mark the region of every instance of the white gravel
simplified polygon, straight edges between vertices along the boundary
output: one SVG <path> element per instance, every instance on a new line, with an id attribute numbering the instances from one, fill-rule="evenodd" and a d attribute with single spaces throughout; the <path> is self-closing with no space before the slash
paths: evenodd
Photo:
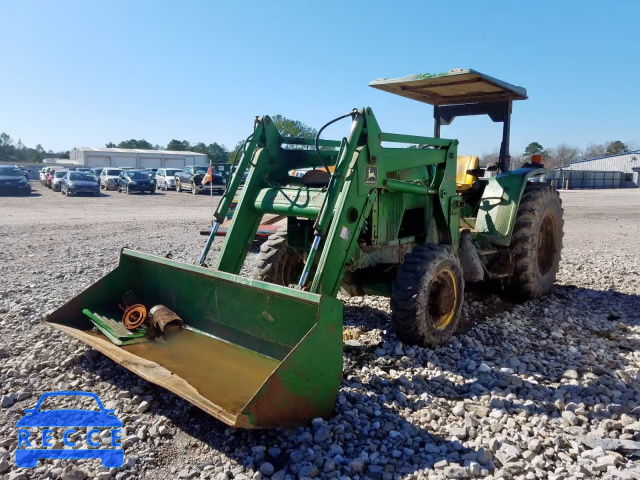
<path id="1" fill-rule="evenodd" d="M 517 305 L 506 302 L 494 293 L 470 292 L 465 303 L 465 331 L 444 347 L 431 350 L 401 345 L 390 328 L 389 300 L 376 297 L 345 299 L 344 379 L 332 419 L 316 420 L 306 428 L 249 432 L 228 428 L 178 397 L 135 376 L 107 358 L 41 323 L 45 311 L 58 306 L 115 267 L 121 246 L 161 255 L 171 252 L 175 260 L 196 262 L 206 238 L 197 233 L 210 216 L 210 198 L 171 193 L 151 197 L 110 196 L 67 199 L 37 185 L 38 194 L 28 199 L 0 198 L 0 478 L 124 479 L 129 478 L 213 478 L 217 480 L 324 478 L 346 479 L 445 478 L 531 479 L 640 478 L 640 227 L 638 190 L 562 193 L 565 209 L 565 250 L 557 285 L 549 298 Z M 97 461 L 42 461 L 32 470 L 15 468 L 14 454 L 17 442 L 15 422 L 43 392 L 68 389 L 93 390 L 124 421 L 125 466 L 107 470 Z M 213 254 L 221 247 L 217 239 Z"/>

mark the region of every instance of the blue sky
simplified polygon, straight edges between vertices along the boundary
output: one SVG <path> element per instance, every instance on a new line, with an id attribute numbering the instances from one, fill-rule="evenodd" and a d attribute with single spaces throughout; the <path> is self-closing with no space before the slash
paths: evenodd
<path id="1" fill-rule="evenodd" d="M 550 148 L 562 142 L 582 146 L 616 139 L 640 143 L 640 25 L 639 1 L 476 1 L 400 2 L 378 1 L 326 2 L 246 1 L 57 1 L 0 0 L 2 15 L 0 77 L 0 129 L 30 146 L 40 143 L 47 149 L 66 150 L 76 146 L 104 146 L 105 142 L 136 138 L 164 145 L 172 139 L 223 143 L 230 148 L 250 133 L 254 115 L 281 114 L 316 127 L 354 107 L 371 106 L 385 132 L 431 135 L 432 107 L 367 87 L 372 79 L 469 67 L 528 89 L 529 100 L 515 103 L 512 124 L 512 153 L 520 153 L 531 140 Z M 460 153 L 486 153 L 500 146 L 500 125 L 482 117 L 457 119 L 451 127 L 443 127 L 442 136 L 460 139 Z M 349 130 L 344 121 L 327 130 L 326 138 L 343 137 Z"/>

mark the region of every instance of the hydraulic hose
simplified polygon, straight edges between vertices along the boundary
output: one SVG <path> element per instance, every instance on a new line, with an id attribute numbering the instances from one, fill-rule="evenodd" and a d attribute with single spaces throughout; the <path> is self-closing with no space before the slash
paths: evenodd
<path id="1" fill-rule="evenodd" d="M 315 146 L 316 153 L 320 162 L 325 170 L 326 170 L 327 174 L 331 175 L 331 174 L 327 166 L 321 156 L 319 148 L 319 140 L 320 136 L 324 129 L 325 129 L 332 124 L 340 120 L 352 116 L 356 110 L 354 110 L 346 114 L 340 116 L 330 121 L 321 127 L 318 131 L 316 135 L 314 144 Z"/>

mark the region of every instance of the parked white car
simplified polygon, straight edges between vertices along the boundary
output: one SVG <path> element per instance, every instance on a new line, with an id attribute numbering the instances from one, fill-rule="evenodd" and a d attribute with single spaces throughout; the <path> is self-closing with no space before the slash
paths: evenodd
<path id="1" fill-rule="evenodd" d="M 115 190 L 118 188 L 120 175 L 123 170 L 119 168 L 108 167 L 103 169 L 100 175 L 100 188 L 106 190 Z"/>
<path id="2" fill-rule="evenodd" d="M 156 173 L 156 187 L 166 192 L 169 189 L 175 189 L 176 187 L 175 176 L 181 173 L 183 169 L 173 168 L 159 168 Z"/>
<path id="3" fill-rule="evenodd" d="M 51 179 L 51 189 L 55 192 L 60 192 L 61 190 L 62 179 L 64 178 L 69 170 L 67 169 L 60 168 L 56 169 Z"/>
<path id="4" fill-rule="evenodd" d="M 47 167 L 44 167 L 40 170 L 39 175 L 39 179 L 40 183 L 44 185 L 46 181 Z"/>

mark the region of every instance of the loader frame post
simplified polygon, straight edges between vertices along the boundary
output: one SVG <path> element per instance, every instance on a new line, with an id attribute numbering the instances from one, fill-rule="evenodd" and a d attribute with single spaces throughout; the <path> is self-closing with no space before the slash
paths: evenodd
<path id="1" fill-rule="evenodd" d="M 459 104 L 434 106 L 434 138 L 440 138 L 441 125 L 450 125 L 457 116 L 472 116 L 486 114 L 495 122 L 503 122 L 503 131 L 498 163 L 499 172 L 505 172 L 509 170 L 510 166 L 510 155 L 509 151 L 510 135 L 510 121 L 512 109 L 512 98 L 507 100 L 482 103 L 477 103 Z"/>

